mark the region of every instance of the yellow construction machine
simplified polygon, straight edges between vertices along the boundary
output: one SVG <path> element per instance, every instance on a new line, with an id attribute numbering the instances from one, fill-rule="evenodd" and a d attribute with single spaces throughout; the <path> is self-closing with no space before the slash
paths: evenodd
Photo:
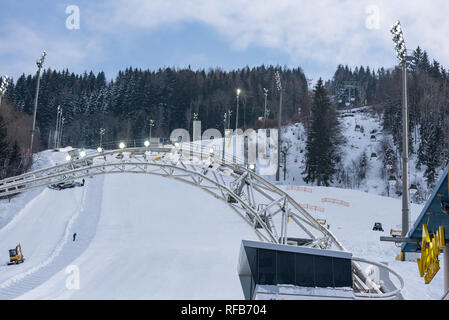
<path id="1" fill-rule="evenodd" d="M 25 259 L 24 260 L 23 255 L 20 243 L 16 246 L 16 248 L 15 249 L 11 249 L 9 250 L 10 262 L 7 264 L 9 265 L 23 263 Z"/>

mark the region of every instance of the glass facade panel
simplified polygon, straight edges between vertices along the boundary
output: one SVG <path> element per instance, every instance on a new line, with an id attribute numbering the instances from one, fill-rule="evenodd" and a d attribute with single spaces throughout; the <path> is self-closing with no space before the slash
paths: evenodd
<path id="1" fill-rule="evenodd" d="M 320 287 L 324 288 L 331 287 L 352 287 L 352 279 L 351 260 L 348 259 L 294 252 L 289 252 L 260 248 L 244 247 L 251 272 L 251 297 L 253 296 L 256 285 L 267 285 L 290 284 L 303 287 Z"/>
<path id="2" fill-rule="evenodd" d="M 295 254 L 293 253 L 284 252 L 278 251 L 276 259 L 277 259 L 276 263 L 277 267 L 277 284 L 295 284 Z"/>
<path id="3" fill-rule="evenodd" d="M 298 286 L 311 287 L 315 287 L 315 275 L 314 256 L 310 255 L 295 253 L 295 274 L 296 280 L 294 284 Z"/>
<path id="4" fill-rule="evenodd" d="M 276 251 L 270 250 L 258 249 L 258 259 L 259 263 L 258 268 L 259 273 L 258 276 L 259 280 L 258 284 L 265 285 L 269 285 L 276 284 Z"/>
<path id="5" fill-rule="evenodd" d="M 258 267 L 257 254 L 259 249 L 246 247 L 245 250 L 249 265 L 251 272 L 251 297 L 253 294 L 258 278 Z"/>
<path id="6" fill-rule="evenodd" d="M 351 260 L 338 258 L 333 258 L 333 267 L 334 281 L 335 287 L 352 287 L 352 271 Z"/>
<path id="7" fill-rule="evenodd" d="M 314 256 L 315 264 L 315 287 L 334 287 L 333 276 L 333 272 L 332 257 L 319 256 Z"/>

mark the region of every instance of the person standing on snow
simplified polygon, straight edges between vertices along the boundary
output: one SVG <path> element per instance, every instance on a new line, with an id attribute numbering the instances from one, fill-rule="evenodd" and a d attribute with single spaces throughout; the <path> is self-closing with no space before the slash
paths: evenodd
<path id="1" fill-rule="evenodd" d="M 76 235 L 78 234 L 74 233 L 73 236 L 73 241 L 77 240 L 76 239 Z"/>

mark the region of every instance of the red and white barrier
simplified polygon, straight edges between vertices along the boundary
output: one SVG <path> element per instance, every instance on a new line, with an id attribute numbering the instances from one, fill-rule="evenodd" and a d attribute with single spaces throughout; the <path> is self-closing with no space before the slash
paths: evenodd
<path id="1" fill-rule="evenodd" d="M 331 203 L 340 205 L 348 207 L 350 207 L 350 203 L 346 202 L 342 200 L 335 199 L 329 198 L 322 198 L 321 202 L 322 201 L 324 203 Z"/>
<path id="2" fill-rule="evenodd" d="M 312 193 L 312 189 L 310 188 L 298 186 L 287 186 L 287 191 L 297 191 L 309 193 Z"/>

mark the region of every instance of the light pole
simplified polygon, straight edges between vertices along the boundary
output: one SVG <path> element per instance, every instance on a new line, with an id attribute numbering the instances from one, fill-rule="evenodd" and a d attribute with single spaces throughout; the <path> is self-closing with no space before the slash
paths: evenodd
<path id="1" fill-rule="evenodd" d="M 400 21 L 396 21 L 396 23 L 392 26 L 391 31 L 395 45 L 395 48 L 397 52 L 397 56 L 402 66 L 403 80 L 402 96 L 403 108 L 402 112 L 403 114 L 403 157 L 402 190 L 402 236 L 405 237 L 409 230 L 409 204 L 408 181 L 408 154 L 409 150 L 408 141 L 408 107 L 407 84 L 407 51 L 400 23 Z"/>
<path id="2" fill-rule="evenodd" d="M 9 80 L 7 75 L 5 75 L 2 79 L 2 81 L 0 85 L 0 107 L 1 109 L 1 104 L 5 93 L 7 89 L 8 82 Z"/>
<path id="3" fill-rule="evenodd" d="M 59 135 L 59 131 L 61 122 L 62 114 L 62 109 L 60 105 L 58 105 L 57 110 L 57 116 L 55 132 L 54 137 L 54 149 L 56 149 L 60 146 L 58 146 Z"/>
<path id="4" fill-rule="evenodd" d="M 222 159 L 224 162 L 225 152 L 225 141 L 226 135 L 227 119 L 227 113 L 224 113 L 223 126 L 224 129 L 223 134 L 223 140 L 222 155 Z"/>
<path id="5" fill-rule="evenodd" d="M 151 147 L 152 130 L 152 127 L 156 126 L 155 125 L 154 121 L 155 120 L 151 119 L 149 121 L 149 142 Z"/>
<path id="6" fill-rule="evenodd" d="M 62 133 L 65 120 L 64 116 L 63 118 L 61 113 L 61 120 L 58 136 L 57 148 L 60 148 L 60 146 L 62 139 Z"/>
<path id="7" fill-rule="evenodd" d="M 36 116 L 38 101 L 39 88 L 40 80 L 40 75 L 46 55 L 46 51 L 42 51 L 41 58 L 36 63 L 38 67 L 37 78 L 36 92 L 34 101 L 34 105 L 33 122 L 31 133 L 30 150 L 30 154 L 32 157 L 33 151 L 33 145 L 35 128 Z"/>
<path id="8" fill-rule="evenodd" d="M 106 130 L 104 128 L 100 128 L 99 132 L 100 136 L 100 143 L 99 148 L 100 146 L 101 150 L 103 149 L 102 146 L 102 138 L 105 133 Z"/>
<path id="9" fill-rule="evenodd" d="M 264 128 L 266 128 L 267 109 L 267 103 L 268 89 L 264 88 L 263 87 L 264 93 L 264 99 L 265 97 L 264 102 Z"/>
<path id="10" fill-rule="evenodd" d="M 279 111 L 278 114 L 278 143 L 277 162 L 276 181 L 279 181 L 280 169 L 280 158 L 281 138 L 281 130 L 282 110 L 282 93 L 283 95 L 282 85 L 280 77 L 279 71 L 276 71 L 275 76 L 276 83 L 277 89 L 280 93 Z"/>
<path id="11" fill-rule="evenodd" d="M 239 108 L 239 98 L 241 91 L 240 89 L 237 89 L 236 93 L 238 94 L 236 95 L 237 101 L 236 116 L 235 131 L 236 129 L 235 134 L 237 134 L 238 124 Z"/>
<path id="12" fill-rule="evenodd" d="M 233 111 L 229 110 L 227 111 L 229 112 L 225 113 L 225 120 L 224 118 L 225 124 L 225 128 L 226 126 L 229 131 L 230 129 L 230 124 L 232 112 Z M 223 141 L 223 150 L 225 150 L 225 145 L 226 131 L 226 127 L 225 129 L 225 135 Z M 223 158 L 225 154 L 225 151 L 223 151 Z M 229 139 L 231 139 L 231 136 L 229 136 Z M 226 118 L 227 116 L 227 120 Z M 226 124 L 227 122 L 227 126 Z"/>

